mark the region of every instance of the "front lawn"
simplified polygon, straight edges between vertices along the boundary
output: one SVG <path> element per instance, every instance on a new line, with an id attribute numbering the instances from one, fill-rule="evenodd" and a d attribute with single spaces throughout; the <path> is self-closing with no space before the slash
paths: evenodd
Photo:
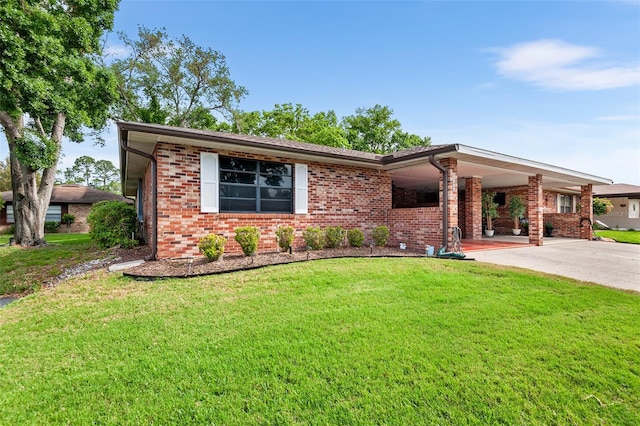
<path id="1" fill-rule="evenodd" d="M 70 234 L 57 233 L 53 234 L 46 234 L 45 238 L 49 245 L 45 247 L 31 248 L 12 246 L 0 246 L 0 295 L 7 294 L 28 292 L 39 287 L 47 280 L 55 277 L 67 268 L 89 260 L 93 260 L 100 256 L 101 251 L 94 246 L 88 234 Z M 0 235 L 0 244 L 5 244 L 9 241 L 10 235 Z"/>
<path id="2" fill-rule="evenodd" d="M 640 424 L 640 295 L 531 272 L 474 263 L 424 259 L 344 259 L 324 260 L 193 279 L 139 282 L 103 272 L 66 282 L 53 290 L 44 290 L 0 309 L 0 422 L 7 424 L 398 424 Z"/>
<path id="3" fill-rule="evenodd" d="M 622 243 L 640 244 L 640 231 L 630 231 L 608 230 L 599 230 L 594 232 L 598 236 L 609 238 Z"/>

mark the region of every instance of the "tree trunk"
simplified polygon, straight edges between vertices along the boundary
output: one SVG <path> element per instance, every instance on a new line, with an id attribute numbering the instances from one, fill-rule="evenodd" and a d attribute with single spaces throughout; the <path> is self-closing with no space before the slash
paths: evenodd
<path id="1" fill-rule="evenodd" d="M 57 161 L 51 166 L 42 171 L 42 178 L 38 186 L 37 178 L 39 171 L 30 169 L 21 164 L 15 152 L 15 140 L 23 135 L 24 127 L 24 120 L 22 116 L 16 119 L 12 119 L 6 113 L 0 113 L 0 120 L 5 130 L 9 146 L 11 169 L 14 217 L 15 221 L 15 243 L 24 246 L 32 246 L 45 245 L 44 228 L 46 213 L 49 205 L 56 173 Z M 57 143 L 59 151 L 66 118 L 64 114 L 58 114 L 52 127 L 51 138 Z"/>

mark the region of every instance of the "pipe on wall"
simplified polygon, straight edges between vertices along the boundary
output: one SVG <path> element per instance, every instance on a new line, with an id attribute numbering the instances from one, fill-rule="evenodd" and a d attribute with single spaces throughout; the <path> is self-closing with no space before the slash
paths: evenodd
<path id="1" fill-rule="evenodd" d="M 435 161 L 435 157 L 432 153 L 429 157 L 430 164 L 437 168 L 443 175 L 443 217 L 442 221 L 443 225 L 443 247 L 446 252 L 449 240 L 448 235 L 448 170 L 441 165 Z"/>
<path id="2" fill-rule="evenodd" d="M 153 237 L 151 243 L 151 254 L 144 259 L 147 260 L 155 260 L 157 255 L 157 162 L 154 156 L 139 150 L 129 147 L 125 138 L 121 138 L 120 145 L 122 150 L 137 155 L 139 155 L 150 160 L 152 165 L 152 182 L 151 186 L 152 210 L 151 220 L 152 220 Z"/>

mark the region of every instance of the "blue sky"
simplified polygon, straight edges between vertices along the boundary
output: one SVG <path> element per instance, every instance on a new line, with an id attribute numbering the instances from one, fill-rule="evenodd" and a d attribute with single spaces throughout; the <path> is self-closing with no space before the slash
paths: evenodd
<path id="1" fill-rule="evenodd" d="M 479 1 L 367 2 L 355 1 L 291 2 L 146 1 L 122 1 L 115 19 L 115 29 L 134 37 L 139 24 L 152 28 L 164 27 L 171 36 L 188 35 L 196 44 L 220 50 L 226 56 L 232 78 L 250 91 L 240 105 L 243 110 L 271 109 L 275 103 L 300 103 L 313 113 L 333 109 L 339 117 L 353 113 L 357 107 L 370 107 L 376 104 L 391 106 L 406 131 L 431 137 L 434 144 L 460 143 L 611 178 L 614 182 L 640 185 L 640 1 L 495 2 Z M 62 168 L 70 166 L 80 154 L 112 160 L 117 165 L 117 145 L 113 129 L 104 148 L 97 148 L 89 142 L 79 145 L 65 144 Z M 116 54 L 122 48 L 117 37 L 111 34 L 108 46 Z M 0 154 L 6 156 L 6 144 L 1 145 Z"/>

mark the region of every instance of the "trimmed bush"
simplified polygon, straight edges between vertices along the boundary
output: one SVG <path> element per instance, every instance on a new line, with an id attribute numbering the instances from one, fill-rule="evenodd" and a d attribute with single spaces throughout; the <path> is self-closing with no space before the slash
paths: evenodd
<path id="1" fill-rule="evenodd" d="M 287 251 L 292 245 L 294 239 L 295 231 L 294 227 L 286 226 L 279 226 L 276 232 L 276 240 L 281 251 Z"/>
<path id="2" fill-rule="evenodd" d="M 198 247 L 200 252 L 206 257 L 209 262 L 218 260 L 224 252 L 224 247 L 227 241 L 227 240 L 224 236 L 213 234 L 209 234 L 199 240 Z"/>
<path id="3" fill-rule="evenodd" d="M 376 226 L 372 231 L 371 235 L 375 245 L 380 247 L 385 246 L 390 234 L 387 226 L 382 225 L 380 226 Z"/>
<path id="4" fill-rule="evenodd" d="M 136 234 L 137 224 L 137 217 L 136 210 L 134 206 L 121 201 L 100 201 L 93 206 L 87 218 L 90 229 L 89 233 L 93 241 L 101 248 L 108 248 L 118 246 L 130 248 L 136 245 L 137 241 L 131 237 Z"/>
<path id="5" fill-rule="evenodd" d="M 307 246 L 312 250 L 321 250 L 324 246 L 325 240 L 325 236 L 323 231 L 318 227 L 307 227 L 303 232 L 303 237 Z"/>
<path id="6" fill-rule="evenodd" d="M 345 230 L 339 226 L 334 227 L 326 227 L 324 231 L 325 235 L 326 246 L 330 248 L 339 248 L 343 244 L 345 236 Z"/>
<path id="7" fill-rule="evenodd" d="M 11 235 L 15 234 L 15 225 L 12 224 L 12 225 L 7 226 L 3 232 L 3 234 L 7 235 Z"/>
<path id="8" fill-rule="evenodd" d="M 254 255 L 257 249 L 260 236 L 260 232 L 258 228 L 253 226 L 247 226 L 243 227 L 235 228 L 235 241 L 239 243 L 242 248 L 243 252 L 246 256 L 250 256 Z"/>
<path id="9" fill-rule="evenodd" d="M 358 247 L 356 248 L 362 247 L 365 238 L 364 234 L 360 229 L 356 228 L 355 229 L 351 229 L 347 231 L 347 238 L 351 247 Z"/>
<path id="10" fill-rule="evenodd" d="M 76 218 L 75 219 L 75 215 L 74 215 L 66 213 L 62 215 L 61 219 L 61 223 L 65 225 L 67 228 L 67 232 L 69 231 L 70 225 L 74 223 Z"/>
<path id="11" fill-rule="evenodd" d="M 59 222 L 49 221 L 48 221 L 44 223 L 44 229 L 45 233 L 56 233 L 59 231 L 60 227 L 61 226 Z"/>

